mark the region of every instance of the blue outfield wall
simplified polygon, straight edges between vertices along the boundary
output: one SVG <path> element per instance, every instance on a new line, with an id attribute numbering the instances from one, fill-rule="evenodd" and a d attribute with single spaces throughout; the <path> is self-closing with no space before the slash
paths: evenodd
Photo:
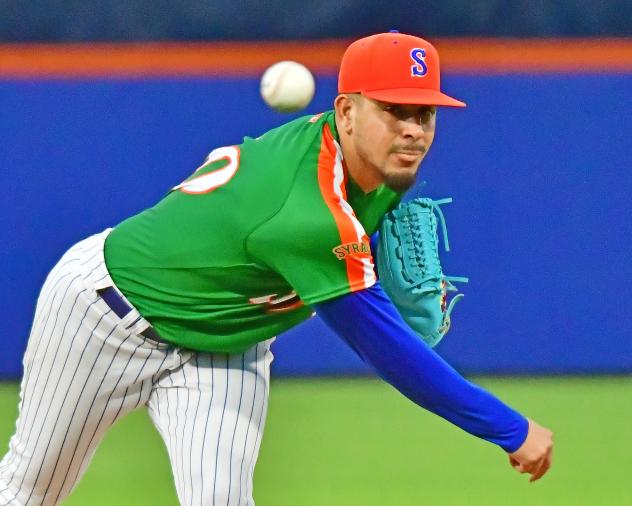
<path id="1" fill-rule="evenodd" d="M 443 78 L 448 91 L 468 102 L 467 110 L 441 110 L 437 137 L 413 194 L 435 197 L 453 196 L 455 203 L 445 208 L 453 251 L 443 256 L 447 274 L 470 276 L 465 298 L 455 310 L 453 329 L 437 350 L 464 373 L 632 373 L 632 264 L 632 74 L 595 75 L 481 76 L 449 75 Z M 0 170 L 2 185 L 0 244 L 0 340 L 0 378 L 18 378 L 37 293 L 49 269 L 70 244 L 155 203 L 168 188 L 188 175 L 213 147 L 239 142 L 243 135 L 255 136 L 289 118 L 266 109 L 259 98 L 257 79 L 213 79 L 0 81 Z M 315 319 L 279 337 L 274 347 L 276 374 L 366 373 L 361 362 Z M 333 76 L 317 76 L 318 92 L 307 114 L 329 108 L 336 89 Z"/>

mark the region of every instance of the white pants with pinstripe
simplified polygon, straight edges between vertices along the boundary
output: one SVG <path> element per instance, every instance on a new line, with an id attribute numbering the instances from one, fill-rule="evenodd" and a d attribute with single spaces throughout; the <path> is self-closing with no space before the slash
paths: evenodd
<path id="1" fill-rule="evenodd" d="M 192 352 L 147 340 L 139 334 L 149 324 L 135 310 L 121 320 L 96 293 L 97 289 L 113 285 L 103 259 L 103 245 L 107 231 L 78 243 L 65 254 L 49 275 L 41 291 L 24 360 L 24 375 L 21 386 L 19 416 L 8 452 L 0 463 L 0 506 L 55 505 L 67 497 L 84 472 L 95 450 L 108 428 L 121 417 L 139 406 L 147 405 L 151 418 L 165 442 L 171 462 L 178 495 L 181 505 L 252 505 L 252 479 L 265 421 L 269 388 L 270 340 L 259 344 L 242 354 L 233 355 Z"/>

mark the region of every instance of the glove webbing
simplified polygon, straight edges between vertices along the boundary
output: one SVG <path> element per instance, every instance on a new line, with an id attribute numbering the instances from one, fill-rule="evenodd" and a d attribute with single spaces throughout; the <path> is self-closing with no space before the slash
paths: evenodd
<path id="1" fill-rule="evenodd" d="M 444 275 L 441 268 L 438 252 L 437 227 L 437 215 L 441 224 L 443 242 L 445 250 L 449 252 L 449 241 L 446 223 L 440 205 L 452 202 L 452 198 L 434 200 L 427 198 L 417 198 L 406 207 L 394 209 L 393 213 L 398 220 L 392 222 L 393 232 L 400 240 L 401 247 L 396 248 L 396 253 L 404 267 L 402 274 L 405 280 L 411 284 L 411 288 L 418 293 L 424 293 L 437 290 L 437 281 L 444 281 L 447 291 L 457 291 L 452 282 L 467 282 L 469 278 L 449 276 Z M 447 311 L 449 315 L 456 301 L 463 296 L 452 299 Z M 430 282 L 428 286 L 422 286 Z"/>

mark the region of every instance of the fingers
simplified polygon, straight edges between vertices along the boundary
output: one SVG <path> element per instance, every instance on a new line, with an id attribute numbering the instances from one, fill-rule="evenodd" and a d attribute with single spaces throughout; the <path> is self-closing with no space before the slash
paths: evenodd
<path id="1" fill-rule="evenodd" d="M 552 451 L 548 451 L 542 458 L 534 462 L 521 462 L 516 458 L 509 456 L 510 465 L 518 472 L 525 475 L 527 473 L 531 475 L 529 481 L 534 482 L 543 477 L 550 468 L 552 463 Z"/>
<path id="2" fill-rule="evenodd" d="M 536 467 L 534 471 L 530 473 L 531 475 L 529 482 L 534 482 L 540 479 L 547 471 L 550 467 L 550 463 L 549 463 L 548 459 L 543 459 L 541 463 Z"/>
<path id="3" fill-rule="evenodd" d="M 518 472 L 520 473 L 524 473 L 525 472 L 524 467 L 520 461 L 516 459 L 511 456 L 509 456 L 510 465 Z"/>
<path id="4" fill-rule="evenodd" d="M 552 449 L 550 449 L 545 456 L 544 456 L 534 472 L 531 475 L 530 482 L 534 482 L 540 479 L 548 471 L 551 466 L 552 462 Z"/>

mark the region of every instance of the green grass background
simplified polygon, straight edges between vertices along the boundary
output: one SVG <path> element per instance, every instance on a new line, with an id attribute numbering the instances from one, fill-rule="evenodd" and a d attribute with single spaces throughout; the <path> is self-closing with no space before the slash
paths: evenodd
<path id="1" fill-rule="evenodd" d="M 631 506 L 632 498 L 632 377 L 562 378 L 478 378 L 474 379 L 520 410 L 554 430 L 556 444 L 552 471 L 540 481 L 532 484 L 509 467 L 505 454 L 496 447 L 474 438 L 410 403 L 386 384 L 373 379 L 273 380 L 268 422 L 255 477 L 255 497 L 258 506 L 384 506 L 389 505 L 490 506 L 556 505 L 573 506 Z M 113 427 L 99 449 L 84 479 L 64 504 L 71 506 L 131 505 L 138 506 L 177 505 L 169 464 L 161 441 L 144 410 L 138 410 Z M 0 448 L 4 449 L 12 432 L 17 411 L 18 385 L 0 382 Z"/>

